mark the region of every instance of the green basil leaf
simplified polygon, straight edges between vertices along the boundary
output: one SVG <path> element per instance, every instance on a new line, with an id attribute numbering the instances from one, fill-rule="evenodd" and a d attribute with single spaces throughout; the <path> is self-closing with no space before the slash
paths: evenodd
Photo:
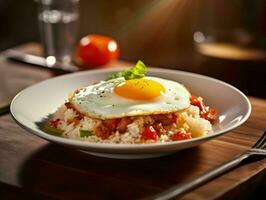
<path id="1" fill-rule="evenodd" d="M 118 72 L 110 75 L 106 80 L 109 80 L 121 77 L 123 77 L 127 80 L 134 79 L 138 79 L 142 78 L 146 75 L 147 71 L 147 67 L 145 65 L 142 61 L 138 61 L 135 66 L 134 65 L 131 69 Z"/>
<path id="2" fill-rule="evenodd" d="M 136 65 L 132 68 L 131 67 L 131 72 L 136 75 L 145 75 L 147 73 L 147 69 L 145 65 L 142 61 L 138 61 Z"/>

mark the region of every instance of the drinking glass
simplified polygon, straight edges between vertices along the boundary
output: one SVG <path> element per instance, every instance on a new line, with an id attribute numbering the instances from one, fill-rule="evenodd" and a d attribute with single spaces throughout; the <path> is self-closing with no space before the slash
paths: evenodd
<path id="1" fill-rule="evenodd" d="M 51 66 L 57 62 L 61 63 L 65 66 L 70 65 L 73 60 L 74 50 L 76 42 L 79 13 L 78 10 L 78 6 L 79 0 L 35 0 L 38 4 L 38 14 L 39 26 L 42 44 L 44 52 L 44 56 L 46 57 L 47 63 L 51 65 Z"/>

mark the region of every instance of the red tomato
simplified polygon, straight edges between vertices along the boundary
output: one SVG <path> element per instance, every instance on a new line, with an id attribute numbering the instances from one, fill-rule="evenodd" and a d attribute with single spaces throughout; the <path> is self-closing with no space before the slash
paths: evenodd
<path id="1" fill-rule="evenodd" d="M 78 64 L 84 67 L 88 66 L 89 67 L 94 67 L 106 64 L 112 60 L 118 58 L 120 51 L 118 45 L 116 41 L 110 37 L 99 35 L 89 35 L 84 37 L 80 40 L 80 41 L 77 47 L 76 54 L 76 59 Z"/>
<path id="2" fill-rule="evenodd" d="M 191 134 L 189 132 L 181 131 L 177 131 L 176 133 L 171 136 L 171 139 L 174 141 L 181 140 L 190 139 L 191 138 Z"/>
<path id="3" fill-rule="evenodd" d="M 146 127 L 145 128 L 142 134 L 141 138 L 145 140 L 157 140 L 158 138 L 157 132 L 156 131 L 153 127 L 153 126 L 150 125 Z"/>

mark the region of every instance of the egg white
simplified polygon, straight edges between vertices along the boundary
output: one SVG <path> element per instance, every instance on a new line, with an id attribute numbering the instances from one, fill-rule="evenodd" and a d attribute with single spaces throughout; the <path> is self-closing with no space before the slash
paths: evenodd
<path id="1" fill-rule="evenodd" d="M 108 119 L 119 118 L 129 116 L 147 115 L 156 114 L 160 114 L 164 113 L 175 112 L 188 108 L 190 104 L 190 94 L 186 88 L 182 84 L 173 81 L 155 77 L 148 77 L 148 76 L 143 79 L 150 79 L 160 83 L 165 88 L 165 92 L 161 96 L 151 100 L 145 101 L 140 100 L 136 100 L 125 98 L 116 94 L 114 91 L 115 86 L 125 81 L 125 78 L 120 78 L 114 79 L 107 81 L 101 81 L 100 83 L 81 88 L 76 92 L 69 96 L 69 101 L 76 110 L 85 115 L 89 117 L 101 119 Z"/>

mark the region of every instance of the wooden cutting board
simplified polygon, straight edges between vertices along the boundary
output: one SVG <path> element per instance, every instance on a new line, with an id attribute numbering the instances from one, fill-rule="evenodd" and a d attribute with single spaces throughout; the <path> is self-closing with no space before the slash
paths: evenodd
<path id="1" fill-rule="evenodd" d="M 0 117 L 0 199 L 19 199 L 23 198 L 44 199 L 50 198 L 61 199 L 130 199 L 143 198 L 160 192 L 174 184 L 180 183 L 199 175 L 246 150 L 261 136 L 266 128 L 266 100 L 249 97 L 253 108 L 251 116 L 246 123 L 232 131 L 218 138 L 205 143 L 197 147 L 185 150 L 169 156 L 154 159 L 132 160 L 119 160 L 94 157 L 81 152 L 51 143 L 29 133 L 17 125 L 9 114 Z M 246 199 L 256 196 L 266 188 L 266 160 L 261 159 L 242 166 L 224 175 L 185 195 L 181 199 Z M 0 57 L 0 102 L 7 101 L 23 88 L 39 81 L 50 78 L 54 74 L 47 70 L 27 67 L 20 64 L 8 62 L 4 58 L 4 52 Z M 28 44 L 17 48 L 22 51 L 39 54 L 40 50 L 37 44 Z M 116 60 L 115 65 L 122 66 L 131 64 Z"/>

